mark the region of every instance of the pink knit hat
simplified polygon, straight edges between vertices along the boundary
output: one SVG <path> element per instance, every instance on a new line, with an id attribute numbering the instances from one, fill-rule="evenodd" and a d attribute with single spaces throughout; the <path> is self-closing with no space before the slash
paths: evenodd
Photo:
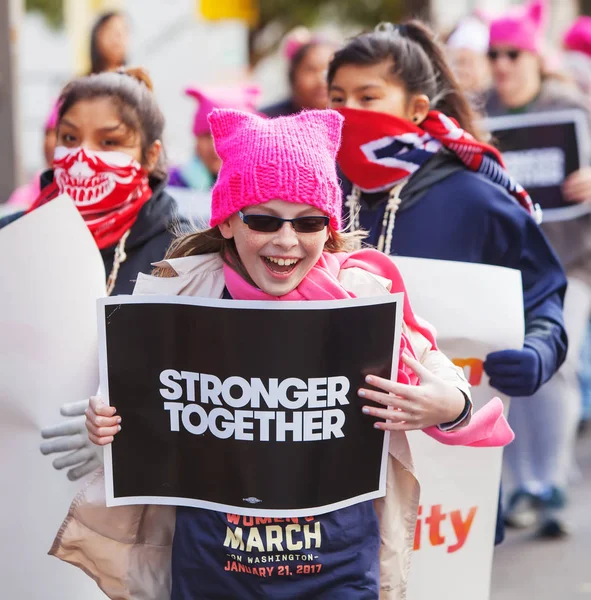
<path id="1" fill-rule="evenodd" d="M 226 87 L 212 87 L 197 89 L 199 88 L 190 87 L 185 89 L 186 94 L 198 100 L 199 104 L 195 114 L 192 132 L 195 136 L 206 134 L 210 132 L 207 116 L 216 108 L 230 108 L 252 112 L 255 110 L 256 105 L 260 92 L 260 87 L 253 85 L 244 85 L 246 86 Z"/>
<path id="2" fill-rule="evenodd" d="M 541 55 L 546 22 L 547 8 L 545 0 L 534 0 L 528 4 L 512 9 L 500 18 L 492 20 L 490 28 L 490 46 L 506 45 Z"/>
<path id="3" fill-rule="evenodd" d="M 563 40 L 563 45 L 566 50 L 577 51 L 585 54 L 591 57 L 591 17 L 587 16 L 581 16 L 576 20 L 572 26 L 566 33 Z"/>
<path id="4" fill-rule="evenodd" d="M 208 116 L 216 150 L 223 162 L 218 178 L 212 192 L 211 227 L 218 225 L 243 208 L 267 202 L 275 199 L 314 206 L 330 217 L 331 226 L 336 230 L 340 230 L 342 203 L 342 195 L 336 171 L 336 155 L 340 142 L 343 117 L 334 110 L 310 110 L 291 116 L 267 119 L 254 114 L 231 110 L 215 110 Z"/>

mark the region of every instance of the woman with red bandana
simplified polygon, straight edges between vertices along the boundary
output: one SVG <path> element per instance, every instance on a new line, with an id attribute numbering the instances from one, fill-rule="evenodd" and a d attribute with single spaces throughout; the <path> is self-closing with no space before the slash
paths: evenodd
<path id="1" fill-rule="evenodd" d="M 63 193 L 69 194 L 87 224 L 102 255 L 107 276 L 106 294 L 130 294 L 139 272 L 149 270 L 152 263 L 163 257 L 173 237 L 171 226 L 175 223 L 176 203 L 165 191 L 167 177 L 162 148 L 164 118 L 156 102 L 149 77 L 140 68 L 123 72 L 110 72 L 78 78 L 67 85 L 58 100 L 57 139 L 53 168 L 42 174 L 40 195 L 29 210 L 33 210 Z M 69 468 L 68 478 L 77 479 L 96 467 L 98 460 L 97 453 L 87 447 L 87 441 L 77 434 L 73 420 L 62 428 L 51 428 L 41 433 L 52 438 L 42 443 L 41 451 L 45 454 L 73 451 L 71 455 L 59 456 L 53 463 L 56 469 Z M 63 407 L 63 416 L 81 415 L 85 408 L 84 402 L 72 407 Z M 24 214 L 20 212 L 0 220 L 0 228 Z"/>
<path id="2" fill-rule="evenodd" d="M 345 116 L 342 145 L 338 157 L 339 166 L 349 182 L 343 183 L 352 228 L 369 232 L 366 242 L 387 254 L 497 265 L 520 270 L 522 277 L 526 327 L 524 348 L 490 353 L 483 365 L 493 387 L 510 396 L 530 396 L 554 374 L 565 358 L 567 343 L 562 313 L 562 303 L 566 282 L 563 271 L 539 227 L 529 195 L 505 171 L 498 151 L 479 141 L 471 110 L 445 59 L 444 53 L 427 27 L 416 21 L 397 26 L 387 24 L 353 39 L 333 57 L 328 74 L 330 105 Z M 502 540 L 502 528 L 498 529 L 497 541 Z"/>
<path id="3" fill-rule="evenodd" d="M 59 99 L 56 149 L 52 168 L 41 176 L 42 192 L 29 210 L 33 210 L 63 193 L 70 196 L 86 222 L 103 257 L 106 269 L 108 294 L 126 294 L 131 292 L 138 272 L 146 269 L 164 254 L 172 238 L 169 228 L 174 219 L 176 204 L 165 191 L 166 175 L 162 145 L 164 118 L 156 102 L 149 77 L 142 69 L 130 69 L 124 72 L 110 72 L 78 78 L 66 86 Z M 23 215 L 19 212 L 0 222 L 1 226 Z"/>

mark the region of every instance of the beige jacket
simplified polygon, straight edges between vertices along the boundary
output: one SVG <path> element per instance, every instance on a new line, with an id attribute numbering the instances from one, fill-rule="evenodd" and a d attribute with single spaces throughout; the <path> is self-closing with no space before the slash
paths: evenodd
<path id="1" fill-rule="evenodd" d="M 74 500 L 49 553 L 84 570 L 112 600 L 169 600 L 171 585 L 170 564 L 175 522 L 175 507 L 153 505 L 106 507 L 103 472 L 101 468 Z M 404 432 L 391 432 L 388 463 L 386 496 L 374 502 L 380 525 L 381 540 L 380 557 L 380 600 L 405 600 L 419 499 L 419 484 L 415 476 L 409 445 Z M 171 266 L 178 276 L 170 278 L 159 278 L 140 274 L 133 294 L 182 295 L 221 298 L 224 289 L 223 264 L 218 254 L 212 254 L 164 261 L 158 264 Z M 469 396 L 469 386 L 461 370 L 456 367 L 439 351 L 433 351 L 429 342 L 419 333 L 404 326 L 416 355 L 424 366 L 442 378 L 451 382 Z M 341 270 L 340 280 L 344 287 L 360 298 L 387 294 L 389 281 L 372 275 L 358 268 Z"/>

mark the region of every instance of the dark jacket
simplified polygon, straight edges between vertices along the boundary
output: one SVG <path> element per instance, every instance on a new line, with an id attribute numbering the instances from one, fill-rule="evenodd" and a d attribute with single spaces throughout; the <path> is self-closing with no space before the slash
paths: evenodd
<path id="1" fill-rule="evenodd" d="M 150 273 L 152 269 L 151 263 L 161 260 L 164 256 L 173 238 L 172 228 L 177 220 L 177 210 L 175 200 L 165 191 L 166 181 L 154 180 L 150 182 L 153 192 L 152 198 L 142 207 L 128 237 L 125 247 L 127 258 L 121 265 L 112 295 L 131 294 L 133 290 L 138 272 Z M 104 262 L 107 278 L 112 270 L 115 246 L 111 246 L 100 251 Z M 0 219 L 0 228 L 17 219 L 25 213 L 19 212 Z M 42 189 L 53 181 L 53 170 L 44 172 L 41 179 Z"/>
<path id="2" fill-rule="evenodd" d="M 567 342 L 562 313 L 562 305 L 566 284 L 565 276 L 558 260 L 539 227 L 520 205 L 503 189 L 482 176 L 468 170 L 452 155 L 441 153 L 434 157 L 412 176 L 401 194 L 401 204 L 396 217 L 392 240 L 392 254 L 404 256 L 496 265 L 519 270 L 522 275 L 526 328 L 526 344 L 538 351 L 541 358 L 541 384 L 549 379 L 563 362 L 566 355 Z M 366 242 L 376 247 L 380 234 L 388 193 L 362 194 L 359 219 L 361 227 L 369 232 Z M 351 189 L 351 184 L 344 179 L 343 188 L 346 197 Z"/>

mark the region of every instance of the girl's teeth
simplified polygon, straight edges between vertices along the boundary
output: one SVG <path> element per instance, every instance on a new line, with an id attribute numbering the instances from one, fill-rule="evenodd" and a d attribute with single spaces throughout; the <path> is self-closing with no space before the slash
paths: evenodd
<path id="1" fill-rule="evenodd" d="M 290 266 L 296 264 L 298 261 L 298 259 L 285 259 L 281 258 L 267 257 L 267 260 L 274 263 L 278 264 L 280 266 Z"/>

